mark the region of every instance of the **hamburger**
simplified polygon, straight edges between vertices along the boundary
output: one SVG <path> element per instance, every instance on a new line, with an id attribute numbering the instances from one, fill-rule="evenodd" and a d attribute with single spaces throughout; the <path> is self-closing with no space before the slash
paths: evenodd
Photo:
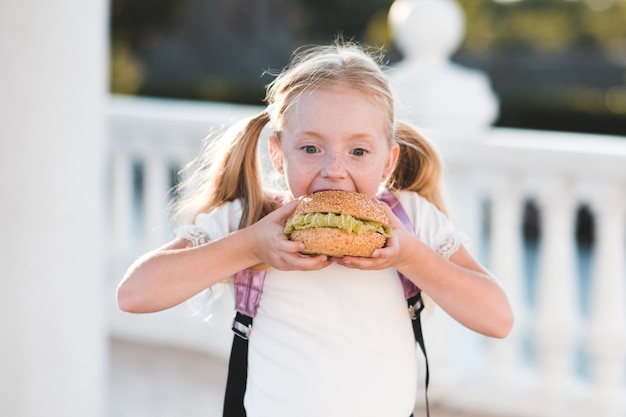
<path id="1" fill-rule="evenodd" d="M 345 191 L 319 191 L 303 198 L 287 221 L 284 231 L 290 240 L 304 243 L 305 248 L 301 253 L 315 255 L 321 254 L 336 257 L 348 255 L 354 256 L 369 257 L 375 249 L 384 247 L 387 240 L 391 235 L 388 216 L 375 200 L 361 193 Z"/>

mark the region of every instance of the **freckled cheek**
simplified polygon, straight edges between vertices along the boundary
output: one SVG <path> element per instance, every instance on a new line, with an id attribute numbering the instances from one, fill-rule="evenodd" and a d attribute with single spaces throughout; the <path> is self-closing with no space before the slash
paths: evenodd
<path id="1" fill-rule="evenodd" d="M 295 158 L 292 156 L 286 155 L 284 162 L 285 174 L 287 172 L 290 177 L 298 177 L 298 179 L 302 179 L 315 173 L 319 169 L 318 165 L 315 161 L 310 158 Z"/>
<path id="2" fill-rule="evenodd" d="M 369 163 L 367 164 L 363 164 L 358 166 L 353 169 L 348 170 L 350 174 L 357 182 L 365 184 L 379 184 L 383 180 L 384 172 L 383 167 L 377 164 L 373 163 Z"/>

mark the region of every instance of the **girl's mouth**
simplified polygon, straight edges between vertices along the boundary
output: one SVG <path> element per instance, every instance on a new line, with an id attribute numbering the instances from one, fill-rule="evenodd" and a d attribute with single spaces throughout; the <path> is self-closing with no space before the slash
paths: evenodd
<path id="1" fill-rule="evenodd" d="M 341 189 L 329 188 L 319 188 L 321 189 L 316 189 L 310 193 L 312 194 L 317 192 L 328 191 L 349 191 L 353 192 L 354 190 Z"/>

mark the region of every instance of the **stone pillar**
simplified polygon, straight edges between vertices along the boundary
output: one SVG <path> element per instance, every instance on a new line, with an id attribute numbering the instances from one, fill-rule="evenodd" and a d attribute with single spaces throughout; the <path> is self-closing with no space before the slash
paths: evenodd
<path id="1" fill-rule="evenodd" d="M 104 417 L 106 377 L 107 337 L 103 306 L 104 288 L 104 180 L 105 144 L 104 121 L 107 92 L 107 2 L 75 0 L 0 1 L 0 140 L 0 223 L 0 266 L 2 273 L 0 288 L 0 328 L 2 332 L 0 347 L 0 415 L 16 417 Z"/>

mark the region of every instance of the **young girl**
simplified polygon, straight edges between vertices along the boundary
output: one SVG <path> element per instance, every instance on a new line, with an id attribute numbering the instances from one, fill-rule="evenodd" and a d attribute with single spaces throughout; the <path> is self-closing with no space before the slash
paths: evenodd
<path id="1" fill-rule="evenodd" d="M 441 180 L 441 162 L 433 146 L 408 125 L 397 121 L 389 82 L 376 60 L 355 44 L 312 48 L 296 55 L 290 66 L 269 85 L 267 94 L 268 110 L 237 124 L 215 142 L 185 186 L 187 192 L 178 203 L 179 236 L 170 243 L 141 257 L 130 267 L 118 289 L 118 302 L 122 310 L 138 313 L 154 312 L 172 307 L 245 269 L 266 270 L 266 279 L 250 339 L 247 386 L 244 403 L 248 416 L 381 416 L 408 417 L 413 411 L 417 390 L 417 359 L 415 342 L 398 272 L 404 274 L 448 314 L 474 331 L 493 337 L 506 337 L 514 320 L 506 295 L 493 277 L 470 254 L 445 214 Z M 390 217 L 393 234 L 384 248 L 375 251 L 370 258 L 349 257 L 303 256 L 301 243 L 289 241 L 283 229 L 299 198 L 319 190 L 349 190 L 375 197 L 383 187 L 393 192 L 409 215 L 415 230 L 409 231 L 387 206 L 380 202 Z M 273 130 L 268 146 L 273 166 L 286 179 L 287 191 L 281 196 L 263 189 L 257 147 L 261 131 L 269 122 Z"/>

